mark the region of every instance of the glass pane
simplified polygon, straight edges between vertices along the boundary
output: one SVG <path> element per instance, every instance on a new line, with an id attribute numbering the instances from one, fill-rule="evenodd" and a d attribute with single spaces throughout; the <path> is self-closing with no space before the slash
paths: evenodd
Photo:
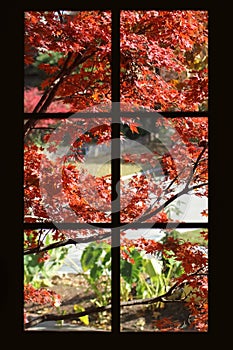
<path id="1" fill-rule="evenodd" d="M 121 273 L 121 332 L 207 332 L 208 328 L 208 230 L 201 228 L 197 229 L 177 229 L 173 230 L 145 229 L 129 229 L 121 232 L 121 259 L 120 263 Z"/>
<path id="2" fill-rule="evenodd" d="M 132 105 L 141 106 L 143 110 L 170 111 L 207 111 L 208 107 L 208 11 L 202 11 L 188 10 L 158 11 L 121 11 L 121 85 L 121 102 Z"/>
<path id="3" fill-rule="evenodd" d="M 101 104 L 107 106 L 111 100 L 111 11 L 65 11 L 62 10 L 58 11 L 25 11 L 24 42 L 25 65 L 24 74 L 24 111 L 37 113 L 54 112 L 77 112 Z"/>
<path id="4" fill-rule="evenodd" d="M 111 118 L 68 118 L 61 120 L 45 119 L 38 121 L 25 139 L 24 160 L 24 188 L 25 222 L 79 222 L 83 223 L 100 222 L 111 222 Z"/>
<path id="5" fill-rule="evenodd" d="M 39 229 L 37 230 L 24 230 L 24 302 L 25 330 L 46 331 L 111 331 L 111 234 L 110 230 L 95 229 L 91 230 L 73 230 Z M 99 306 L 106 307 L 106 310 L 98 311 Z M 96 309 L 92 313 L 87 310 Z"/>
<path id="6" fill-rule="evenodd" d="M 164 118 L 157 113 L 157 117 L 144 117 L 126 118 L 122 117 L 121 156 L 122 161 L 121 170 L 121 222 L 125 223 L 136 222 L 164 223 L 171 222 L 207 222 L 208 212 L 208 118 L 204 117 Z"/>

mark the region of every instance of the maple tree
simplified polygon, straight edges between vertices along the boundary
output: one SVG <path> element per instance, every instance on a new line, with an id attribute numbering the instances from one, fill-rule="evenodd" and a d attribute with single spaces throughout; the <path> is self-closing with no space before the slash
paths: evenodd
<path id="1" fill-rule="evenodd" d="M 121 11 L 121 58 L 120 65 L 121 101 L 129 106 L 159 111 L 207 111 L 208 87 L 207 57 L 208 43 L 207 29 L 208 17 L 206 11 Z M 50 119 L 49 114 L 47 119 L 28 118 L 25 123 L 24 171 L 25 223 L 52 222 L 111 223 L 111 174 L 96 177 L 79 164 L 85 164 L 85 156 L 82 150 L 83 146 L 110 144 L 112 131 L 110 118 L 76 118 Z M 61 53 L 61 57 L 55 66 L 43 63 L 37 66 L 48 74 L 38 88 L 31 89 L 25 88 L 25 112 L 36 114 L 47 112 L 58 113 L 63 112 L 100 111 L 98 106 L 109 106 L 111 99 L 111 11 L 48 11 L 40 12 L 30 11 L 25 13 L 25 65 L 33 64 L 40 53 L 48 51 Z M 171 129 L 169 149 L 153 148 L 143 154 L 122 154 L 122 158 L 125 163 L 145 164 L 155 171 L 159 169 L 160 173 L 158 177 L 152 172 L 135 175 L 128 182 L 121 178 L 121 207 L 120 218 L 122 223 L 142 222 L 153 223 L 165 223 L 174 221 L 168 214 L 167 208 L 181 196 L 190 193 L 200 197 L 208 196 L 208 118 L 202 115 L 191 116 L 170 118 L 155 118 L 154 127 L 164 129 Z M 207 331 L 207 256 L 197 251 L 193 243 L 183 243 L 172 238 L 163 244 L 142 238 L 138 240 L 121 239 L 121 244 L 128 249 L 132 246 L 150 253 L 161 252 L 165 257 L 168 251 L 173 252 L 178 260 L 182 262 L 184 270 L 182 276 L 176 279 L 168 294 L 185 283 L 198 289 L 202 302 L 198 305 L 191 297 L 188 302 L 193 326 L 200 331 Z M 41 259 L 49 248 L 43 245 L 38 231 L 27 231 L 31 239 L 25 241 L 25 254 L 40 253 Z M 139 135 L 143 127 L 143 117 L 127 118 L 122 117 L 120 138 L 123 143 L 127 137 L 124 131 L 124 125 L 128 125 L 132 135 Z M 28 284 L 25 288 L 25 302 L 34 298 L 38 302 L 60 300 L 51 292 L 43 290 L 40 295 Z M 68 244 L 76 244 L 77 232 L 69 233 L 69 240 L 64 230 L 53 230 L 54 244 L 51 249 Z M 181 327 L 165 319 L 157 323 L 156 327 L 163 331 L 178 331 Z M 86 231 L 81 229 L 78 238 L 85 241 Z M 61 149 L 61 140 L 64 147 L 68 147 L 64 155 L 56 152 Z M 106 238 L 105 234 L 99 230 L 98 239 Z M 207 215 L 207 210 L 203 210 L 202 215 Z M 125 251 L 123 258 L 129 259 Z M 39 130 L 40 140 L 36 139 Z M 157 199 L 152 202 L 151 195 Z"/>

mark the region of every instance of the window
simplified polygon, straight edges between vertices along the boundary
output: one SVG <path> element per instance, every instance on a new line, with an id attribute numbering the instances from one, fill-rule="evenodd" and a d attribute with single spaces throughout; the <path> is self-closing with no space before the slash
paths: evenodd
<path id="1" fill-rule="evenodd" d="M 25 301 L 35 297 L 38 303 L 48 302 L 59 311 L 60 303 L 56 294 L 43 287 L 39 278 L 35 281 L 35 272 L 46 268 L 44 253 L 58 247 L 60 256 L 54 255 L 50 266 L 55 266 L 67 247 L 92 242 L 82 259 L 84 269 L 92 271 L 92 280 L 88 280 L 89 288 L 96 288 L 95 279 L 104 272 L 98 266 L 106 269 L 107 279 L 101 301 L 89 310 L 76 303 L 73 312 L 83 312 L 80 317 L 73 318 L 87 326 L 87 316 L 105 311 L 105 316 L 110 325 L 106 330 L 116 334 L 121 332 L 134 331 L 206 331 L 208 326 L 207 305 L 207 273 L 208 251 L 207 239 L 208 219 L 208 11 L 179 10 L 62 11 L 27 11 L 24 16 L 25 24 L 25 110 L 24 187 L 25 271 L 26 284 Z M 145 304 L 158 307 L 157 311 L 148 308 L 151 321 L 147 327 L 145 316 L 139 317 L 133 327 L 127 317 L 132 309 Z M 173 298 L 173 305 L 189 300 L 190 309 L 182 308 L 183 320 L 172 318 L 168 306 L 165 313 L 159 311 L 162 305 L 168 305 Z M 31 330 L 38 322 L 30 314 L 24 328 Z M 59 314 L 57 318 L 40 318 L 40 320 L 69 320 L 69 315 Z M 199 308 L 198 317 L 192 310 Z M 39 295 L 36 287 L 42 288 Z M 34 258 L 37 252 L 37 263 Z"/>

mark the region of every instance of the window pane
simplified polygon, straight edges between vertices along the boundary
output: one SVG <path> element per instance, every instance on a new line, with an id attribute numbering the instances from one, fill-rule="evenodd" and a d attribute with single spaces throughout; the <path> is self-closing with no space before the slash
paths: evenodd
<path id="1" fill-rule="evenodd" d="M 142 222 L 161 223 L 172 222 L 206 222 L 208 214 L 208 118 L 204 117 L 164 118 L 158 114 L 154 117 L 142 117 L 128 118 L 122 117 L 122 129 L 121 152 L 122 163 L 121 168 L 121 222 L 133 222 L 138 220 Z"/>
<path id="2" fill-rule="evenodd" d="M 206 332 L 208 328 L 208 229 L 193 229 L 160 230 L 156 229 L 129 229 L 121 232 L 121 332 Z"/>
<path id="3" fill-rule="evenodd" d="M 25 64 L 24 78 L 25 85 L 24 108 L 25 112 L 76 112 L 100 104 L 107 105 L 111 99 L 111 69 L 110 65 L 111 57 L 111 11 L 61 11 L 31 11 L 25 12 L 24 42 Z"/>
<path id="4" fill-rule="evenodd" d="M 111 131 L 110 118 L 68 118 L 60 121 L 48 119 L 39 120 L 25 139 L 24 162 L 24 188 L 25 222 L 39 222 L 43 221 L 66 222 L 111 222 Z"/>
<path id="5" fill-rule="evenodd" d="M 146 109 L 160 111 L 206 111 L 208 107 L 208 11 L 179 10 L 169 11 L 152 11 L 121 11 L 121 102 L 142 106 Z"/>
<path id="6" fill-rule="evenodd" d="M 68 230 L 46 229 L 39 229 L 37 230 L 25 230 L 24 235 L 24 308 L 26 323 L 25 324 L 26 330 L 44 331 L 42 330 L 59 331 L 111 331 L 111 234 L 110 230 L 95 229 L 89 230 Z M 108 305 L 108 309 L 91 313 L 78 317 L 78 313 L 83 312 L 91 308 L 104 307 Z M 42 317 L 38 323 L 38 316 Z"/>

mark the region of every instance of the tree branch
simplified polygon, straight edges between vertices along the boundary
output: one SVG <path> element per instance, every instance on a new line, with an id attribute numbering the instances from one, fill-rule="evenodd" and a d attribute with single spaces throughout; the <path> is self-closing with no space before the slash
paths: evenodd
<path id="1" fill-rule="evenodd" d="M 59 75 L 51 86 L 49 90 L 49 92 L 46 99 L 44 103 L 41 107 L 38 112 L 41 113 L 47 112 L 46 111 L 47 109 L 51 103 L 59 87 L 66 77 L 69 76 L 76 67 L 87 60 L 89 58 L 93 56 L 97 50 L 95 50 L 90 53 L 91 54 L 86 55 L 81 53 L 78 53 L 72 64 L 67 68 L 65 70 L 61 75 L 60 77 Z M 87 47 L 86 52 L 88 49 Z"/>
<path id="2" fill-rule="evenodd" d="M 49 88 L 45 91 L 41 98 L 35 107 L 33 111 L 33 113 L 45 113 L 49 106 L 53 100 L 56 93 L 59 87 L 64 80 L 66 76 L 70 75 L 75 68 L 80 64 L 84 62 L 89 58 L 93 56 L 97 50 L 95 50 L 90 53 L 91 54 L 85 55 L 81 53 L 78 53 L 72 64 L 68 67 L 68 64 L 73 56 L 73 52 L 69 52 L 63 67 L 62 69 L 54 79 L 52 83 Z M 27 136 L 31 129 L 35 126 L 37 119 L 35 118 L 30 118 L 24 125 L 24 133 L 25 137 Z M 87 47 L 86 52 L 88 49 Z"/>
<path id="3" fill-rule="evenodd" d="M 191 191 L 195 189 L 197 189 L 204 186 L 208 185 L 208 182 L 204 183 L 203 183 L 187 188 L 185 186 L 185 188 L 176 194 L 172 197 L 168 199 L 165 203 L 161 205 L 156 209 L 152 212 L 146 215 L 144 215 L 138 220 L 142 221 L 142 220 L 144 221 L 152 217 L 157 214 L 171 203 L 178 198 L 184 194 L 186 194 Z"/>
<path id="4" fill-rule="evenodd" d="M 193 167 L 190 172 L 190 174 L 184 189 L 176 194 L 165 202 L 165 203 L 160 206 L 151 213 L 147 214 L 145 214 L 149 212 L 148 211 L 152 209 L 152 205 L 149 209 L 147 209 L 145 213 L 139 221 L 143 220 L 144 221 L 148 219 L 157 214 L 172 202 L 179 197 L 184 194 L 186 194 L 192 190 L 199 188 L 203 186 L 208 185 L 208 183 L 204 183 L 196 185 L 192 187 L 188 187 L 196 170 L 198 165 L 201 160 L 201 158 L 207 148 L 207 143 L 203 148 L 201 152 L 199 154 L 195 162 Z M 177 179 L 182 174 L 183 170 L 181 170 L 180 174 L 177 175 L 171 182 L 165 190 L 165 194 L 168 190 Z M 160 195 L 159 200 L 161 197 Z"/>
<path id="5" fill-rule="evenodd" d="M 44 112 L 43 108 L 49 96 L 55 88 L 56 86 L 56 91 L 59 86 L 63 77 L 66 75 L 67 75 L 68 65 L 75 53 L 69 52 L 63 66 L 62 70 L 57 74 L 50 86 L 44 93 L 40 100 L 34 109 L 33 112 L 34 113 Z M 48 107 L 47 105 L 47 107 L 46 110 Z"/>
<path id="6" fill-rule="evenodd" d="M 37 317 L 30 321 L 25 324 L 25 329 L 32 327 L 42 322 L 48 321 L 69 320 L 76 320 L 83 316 L 88 315 L 99 312 L 111 310 L 111 304 L 107 304 L 109 305 L 98 307 L 89 307 L 84 311 L 77 313 L 72 313 L 64 315 L 51 314 L 43 315 Z M 159 296 L 150 298 L 133 300 L 128 301 L 119 303 L 121 307 L 150 304 L 160 302 L 167 303 L 165 302 L 183 301 L 183 299 L 173 300 L 167 300 L 168 297 L 172 295 L 172 294 L 176 288 L 181 287 L 189 282 L 187 279 L 181 282 L 177 281 L 173 286 L 171 286 L 167 292 Z M 198 270 L 191 274 L 187 275 L 187 278 L 195 275 L 199 275 L 199 273 L 203 268 L 199 268 Z"/>
<path id="7" fill-rule="evenodd" d="M 207 145 L 205 145 L 202 150 L 199 154 L 194 164 L 193 169 L 190 171 L 190 175 L 186 184 L 186 188 L 188 188 L 189 185 L 195 172 L 200 161 L 202 156 L 204 153 L 207 147 Z"/>
<path id="8" fill-rule="evenodd" d="M 104 233 L 106 234 L 102 234 L 98 239 L 98 235 L 89 237 L 82 237 L 75 239 L 69 239 L 52 243 L 46 246 L 41 248 L 37 247 L 25 249 L 24 251 L 24 255 L 35 254 L 33 253 L 37 254 L 53 249 L 68 245 L 72 244 L 74 245 L 84 243 L 88 243 L 93 241 L 97 241 L 109 238 L 111 237 L 111 233 Z"/>
<path id="9" fill-rule="evenodd" d="M 171 187 L 181 174 L 183 173 L 184 169 L 185 168 L 183 168 L 180 173 L 176 175 L 176 176 L 168 185 L 165 189 L 164 192 L 164 194 L 168 193 L 169 188 L 171 188 Z M 145 215 L 151 211 L 153 207 L 153 203 L 145 212 L 143 215 Z M 158 202 L 159 202 L 162 196 L 162 194 L 155 200 Z"/>
<path id="10" fill-rule="evenodd" d="M 60 79 L 65 73 L 67 69 L 67 67 L 73 55 L 73 53 L 72 52 L 68 52 L 68 54 L 63 66 L 63 67 L 61 70 L 54 79 L 52 83 L 48 89 L 44 92 L 39 101 L 35 107 L 33 111 L 33 113 L 37 113 L 42 111 L 39 109 L 41 109 L 43 105 L 43 104 L 46 100 L 57 79 Z M 24 135 L 27 136 L 27 135 L 31 129 L 32 128 L 35 126 L 37 119 L 35 118 L 30 118 L 24 125 Z"/>
<path id="11" fill-rule="evenodd" d="M 27 329 L 38 324 L 42 322 L 49 321 L 68 320 L 73 319 L 71 320 L 76 320 L 83 316 L 108 310 L 112 309 L 111 308 L 111 304 L 108 304 L 110 305 L 99 307 L 92 307 L 88 308 L 84 311 L 77 313 L 72 313 L 64 315 L 51 314 L 43 315 L 39 316 L 25 324 L 25 329 Z"/>

